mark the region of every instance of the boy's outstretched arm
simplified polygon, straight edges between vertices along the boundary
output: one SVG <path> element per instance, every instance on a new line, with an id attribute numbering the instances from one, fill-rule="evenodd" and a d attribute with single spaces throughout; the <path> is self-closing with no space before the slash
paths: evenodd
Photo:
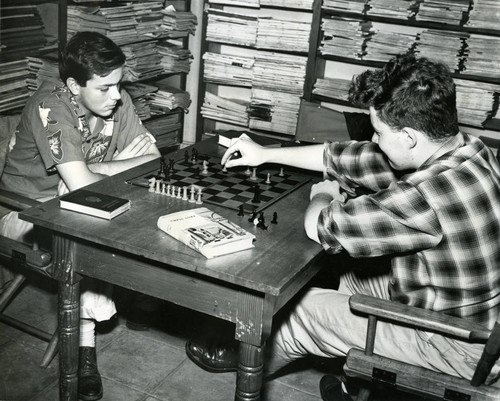
<path id="1" fill-rule="evenodd" d="M 315 171 L 323 171 L 323 155 L 324 145 L 322 144 L 280 148 L 270 147 L 264 147 L 251 140 L 247 135 L 243 134 L 228 148 L 222 158 L 221 163 L 228 168 L 239 166 L 257 166 L 264 163 L 275 163 Z M 240 153 L 238 158 L 232 157 L 236 153 Z"/>

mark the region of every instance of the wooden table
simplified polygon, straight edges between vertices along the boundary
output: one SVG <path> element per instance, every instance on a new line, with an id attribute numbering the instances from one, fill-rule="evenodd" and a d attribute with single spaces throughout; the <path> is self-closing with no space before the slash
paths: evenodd
<path id="1" fill-rule="evenodd" d="M 21 218 L 47 229 L 52 233 L 55 276 L 59 281 L 59 300 L 58 309 L 60 348 L 60 400 L 77 400 L 78 349 L 79 345 L 79 304 L 80 280 L 84 277 L 91 277 L 150 295 L 231 322 L 235 324 L 235 337 L 240 343 L 235 399 L 241 401 L 259 400 L 263 375 L 263 347 L 270 334 L 273 317 L 320 269 L 314 262 L 323 252 L 320 246 L 307 238 L 303 228 L 303 215 L 308 202 L 310 184 L 305 184 L 264 211 L 269 223 L 275 210 L 278 214 L 278 225 L 270 225 L 267 231 L 258 228 L 248 221 L 248 216 L 241 217 L 234 211 L 205 203 L 203 204 L 256 234 L 255 248 L 212 259 L 207 259 L 158 229 L 156 223 L 159 216 L 176 211 L 199 206 L 169 197 L 149 193 L 147 189 L 128 184 L 126 180 L 158 168 L 160 162 L 154 161 L 90 185 L 88 189 L 130 199 L 132 205 L 130 210 L 110 221 L 65 210 L 59 209 L 59 201 L 55 199 L 21 213 Z M 213 138 L 194 145 L 200 153 L 220 155 L 223 151 Z M 184 149 L 165 158 L 182 158 Z"/>

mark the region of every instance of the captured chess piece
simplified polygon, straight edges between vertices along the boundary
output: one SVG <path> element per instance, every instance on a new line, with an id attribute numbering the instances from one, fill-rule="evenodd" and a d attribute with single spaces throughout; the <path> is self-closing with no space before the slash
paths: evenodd
<path id="1" fill-rule="evenodd" d="M 250 222 L 254 222 L 257 218 L 257 213 L 256 208 L 254 208 L 251 216 L 248 220 Z"/>
<path id="2" fill-rule="evenodd" d="M 257 227 L 262 229 L 267 230 L 267 225 L 265 223 L 264 213 L 262 212 L 260 212 L 258 219 Z"/>
<path id="3" fill-rule="evenodd" d="M 244 206 L 242 203 L 239 207 L 238 217 L 239 216 L 243 216 L 245 215 L 244 210 Z"/>
<path id="4" fill-rule="evenodd" d="M 273 219 L 271 220 L 271 224 L 276 224 L 278 223 L 278 219 L 277 212 L 274 212 L 273 215 Z"/>

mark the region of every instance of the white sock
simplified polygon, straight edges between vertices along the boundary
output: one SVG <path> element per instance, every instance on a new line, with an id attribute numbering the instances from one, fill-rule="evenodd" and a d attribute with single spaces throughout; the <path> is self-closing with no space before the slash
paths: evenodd
<path id="1" fill-rule="evenodd" d="M 88 319 L 80 319 L 80 334 L 79 343 L 80 347 L 95 347 L 95 324 L 94 320 Z"/>

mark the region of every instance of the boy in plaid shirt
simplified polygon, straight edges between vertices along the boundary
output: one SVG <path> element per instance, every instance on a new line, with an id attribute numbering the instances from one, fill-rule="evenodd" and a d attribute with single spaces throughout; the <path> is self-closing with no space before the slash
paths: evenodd
<path id="1" fill-rule="evenodd" d="M 353 258 L 391 257 L 391 270 L 386 274 L 370 274 L 371 263 L 367 258 L 363 276 L 351 270 L 341 276 L 338 290 L 311 288 L 277 330 L 268 346 L 271 352 L 265 368 L 272 373 L 292 360 L 311 354 L 323 357 L 342 357 L 353 347 L 364 349 L 367 320 L 350 312 L 348 297 L 357 292 L 462 317 L 492 328 L 500 310 L 500 167 L 492 152 L 477 138 L 459 131 L 455 97 L 455 87 L 447 66 L 428 59 L 405 55 L 396 57 L 380 70 L 368 70 L 354 79 L 351 88 L 351 101 L 358 105 L 368 107 L 374 132 L 371 142 L 348 142 L 281 148 L 262 148 L 243 136 L 229 148 L 221 161 L 228 168 L 239 165 L 257 165 L 270 162 L 324 172 L 325 180 L 312 186 L 309 205 L 305 213 L 306 234 L 332 254 L 346 250 Z M 380 321 L 375 353 L 438 371 L 470 379 L 483 348 L 479 346 Z M 498 365 L 489 377 L 490 382 L 498 377 Z M 202 348 L 188 343 L 201 357 Z M 230 159 L 236 150 L 243 156 L 238 159 Z M 356 189 L 362 189 L 365 195 L 355 196 Z"/>

